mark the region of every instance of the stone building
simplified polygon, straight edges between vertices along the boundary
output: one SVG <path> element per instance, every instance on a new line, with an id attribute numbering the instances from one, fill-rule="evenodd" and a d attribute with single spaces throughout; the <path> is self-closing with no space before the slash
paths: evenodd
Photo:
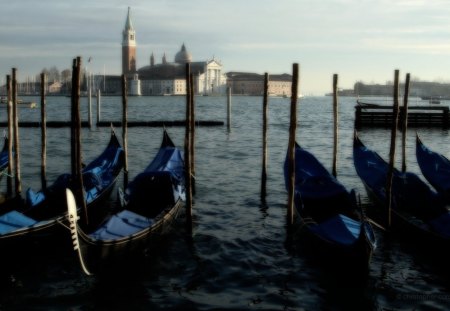
<path id="1" fill-rule="evenodd" d="M 237 72 L 229 72 L 227 75 L 227 86 L 231 88 L 232 94 L 239 95 L 262 95 L 264 91 L 264 75 L 255 73 Z M 291 96 L 292 78 L 291 74 L 282 74 L 280 75 L 269 75 L 268 92 L 270 96 L 283 96 L 287 97 Z"/>
<path id="2" fill-rule="evenodd" d="M 150 57 L 150 61 L 148 65 L 137 69 L 136 54 L 136 32 L 132 24 L 130 10 L 129 8 L 123 33 L 122 48 L 122 73 L 126 75 L 129 82 L 129 95 L 182 95 L 186 94 L 185 72 L 186 68 L 186 63 L 190 63 L 191 71 L 194 78 L 194 92 L 198 95 L 224 94 L 226 90 L 226 77 L 222 72 L 222 64 L 214 58 L 210 60 L 194 62 L 191 55 L 183 44 L 180 51 L 176 53 L 174 62 L 168 62 L 165 52 L 160 63 L 156 64 L 153 52 Z"/>

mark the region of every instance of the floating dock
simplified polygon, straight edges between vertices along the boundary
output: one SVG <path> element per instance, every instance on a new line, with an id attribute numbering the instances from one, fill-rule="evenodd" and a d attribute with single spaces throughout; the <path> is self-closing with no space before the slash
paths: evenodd
<path id="1" fill-rule="evenodd" d="M 449 106 L 444 106 L 434 107 L 428 106 L 410 106 L 408 109 L 408 127 L 432 127 L 449 128 L 450 121 L 449 118 Z M 392 126 L 393 118 L 393 106 L 380 105 L 374 104 L 359 104 L 355 106 L 355 128 L 358 129 L 365 127 L 388 127 Z M 399 107 L 399 116 L 398 121 L 400 126 L 400 123 L 403 118 L 404 111 L 404 107 Z"/>
<path id="2" fill-rule="evenodd" d="M 169 127 L 177 127 L 186 126 L 186 120 L 173 120 L 171 121 L 127 121 L 127 127 L 162 127 L 164 126 Z M 204 126 L 208 127 L 215 126 L 224 126 L 224 121 L 202 120 L 196 120 L 195 123 L 196 126 Z M 101 121 L 96 123 L 96 127 L 109 127 L 111 124 L 116 127 L 120 127 L 123 123 L 120 121 Z"/>

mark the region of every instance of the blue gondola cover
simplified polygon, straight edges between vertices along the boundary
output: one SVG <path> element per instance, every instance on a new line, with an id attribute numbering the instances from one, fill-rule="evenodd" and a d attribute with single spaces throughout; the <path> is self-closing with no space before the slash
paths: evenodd
<path id="1" fill-rule="evenodd" d="M 37 221 L 29 217 L 28 217 L 17 211 L 14 210 L 0 216 L 0 234 L 5 234 L 16 230 L 25 227 L 30 227 L 38 223 Z"/>
<path id="2" fill-rule="evenodd" d="M 356 241 L 360 235 L 361 223 L 341 214 L 339 214 L 315 226 L 311 226 L 311 230 L 320 236 L 321 236 L 327 240 L 340 244 L 347 245 L 353 245 Z"/>
<path id="3" fill-rule="evenodd" d="M 152 225 L 154 219 L 150 219 L 135 213 L 128 210 L 124 210 L 116 214 L 111 217 L 106 224 L 101 227 L 94 232 L 89 235 L 93 238 L 100 240 L 112 240 L 132 235 Z"/>

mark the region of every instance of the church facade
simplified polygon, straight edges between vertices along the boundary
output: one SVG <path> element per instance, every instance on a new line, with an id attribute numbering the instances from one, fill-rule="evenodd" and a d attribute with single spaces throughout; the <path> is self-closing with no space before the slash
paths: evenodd
<path id="1" fill-rule="evenodd" d="M 122 47 L 122 73 L 127 77 L 130 95 L 186 95 L 185 69 L 186 63 L 190 63 L 191 73 L 193 74 L 194 92 L 197 95 L 208 95 L 225 94 L 226 90 L 226 76 L 222 71 L 222 64 L 214 58 L 210 60 L 194 62 L 191 54 L 187 51 L 186 47 L 183 43 L 180 51 L 176 54 L 173 62 L 168 62 L 165 53 L 163 56 L 160 63 L 155 63 L 155 57 L 153 53 L 150 57 L 148 65 L 137 69 L 136 54 L 136 32 L 132 24 L 130 11 L 129 7 L 123 34 Z"/>

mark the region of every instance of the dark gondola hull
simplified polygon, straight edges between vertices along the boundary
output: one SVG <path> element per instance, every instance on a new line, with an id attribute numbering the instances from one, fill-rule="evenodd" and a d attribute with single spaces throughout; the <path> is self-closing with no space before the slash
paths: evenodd
<path id="1" fill-rule="evenodd" d="M 357 209 L 356 199 L 354 193 L 348 192 L 342 184 L 324 168 L 322 164 L 310 153 L 296 145 L 295 156 L 296 165 L 295 182 L 295 217 L 301 243 L 309 248 L 323 261 L 353 270 L 357 267 L 367 270 L 374 250 L 376 246 L 376 240 L 371 225 L 363 221 L 364 217 Z M 288 185 L 287 168 L 287 160 L 285 166 L 285 178 L 286 186 Z"/>
<path id="2" fill-rule="evenodd" d="M 431 247 L 437 247 L 442 250 L 442 245 L 446 245 L 446 249 L 450 246 L 450 239 L 448 234 L 446 235 L 433 230 L 432 222 L 437 216 L 450 217 L 442 199 L 436 194 L 422 181 L 415 174 L 409 173 L 401 173 L 394 169 L 392 196 L 391 222 L 391 229 L 413 243 L 419 243 L 424 246 Z M 354 145 L 354 157 L 355 167 L 358 174 L 363 182 L 369 196 L 375 204 L 379 215 L 383 216 L 387 215 L 385 190 L 386 182 L 387 163 L 377 154 L 366 148 L 355 134 Z M 448 253 L 447 249 L 442 251 Z"/>
<path id="3" fill-rule="evenodd" d="M 424 145 L 419 136 L 420 135 L 416 135 L 416 158 L 420 169 L 423 175 L 427 180 L 434 188 L 440 194 L 445 197 L 446 201 L 450 203 L 450 161 L 443 155 L 433 151 Z"/>
<path id="4" fill-rule="evenodd" d="M 393 209 L 391 216 L 391 229 L 397 234 L 402 237 L 407 241 L 419 244 L 428 249 L 434 249 L 438 247 L 440 253 L 450 255 L 450 239 L 440 236 L 428 229 L 421 220 L 411 214 Z M 378 214 L 382 213 L 385 206 L 385 202 L 382 202 L 374 193 L 370 188 L 366 186 L 366 189 L 369 196 L 375 204 Z"/>
<path id="5" fill-rule="evenodd" d="M 362 232 L 356 243 L 350 246 L 343 246 L 342 244 L 334 243 L 329 240 L 322 237 L 314 232 L 298 213 L 296 209 L 295 211 L 296 221 L 294 225 L 297 230 L 297 239 L 302 246 L 313 256 L 315 260 L 319 260 L 324 265 L 339 269 L 343 269 L 347 272 L 353 272 L 356 276 L 360 273 L 366 273 L 369 269 L 373 253 L 376 247 L 374 237 L 371 237 L 368 232 Z"/>
<path id="6" fill-rule="evenodd" d="M 143 256 L 144 254 L 148 254 L 147 250 L 151 248 L 152 242 L 157 241 L 165 234 L 172 229 L 172 227 L 184 204 L 180 199 L 176 204 L 163 212 L 160 219 L 151 227 L 138 233 L 139 234 L 122 239 L 108 242 L 108 241 L 91 240 L 87 235 L 80 236 L 80 246 L 87 269 L 92 272 L 101 273 L 104 271 L 110 271 L 111 268 L 117 267 Z"/>

